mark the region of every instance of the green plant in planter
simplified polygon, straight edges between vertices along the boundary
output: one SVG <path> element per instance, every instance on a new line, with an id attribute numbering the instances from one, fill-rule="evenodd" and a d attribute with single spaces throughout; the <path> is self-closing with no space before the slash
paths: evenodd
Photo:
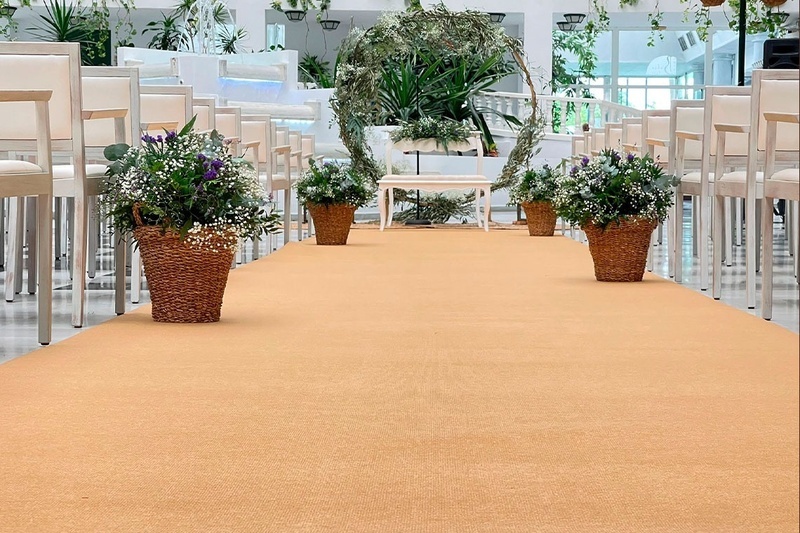
<path id="1" fill-rule="evenodd" d="M 234 26 L 230 28 L 227 26 L 223 26 L 218 37 L 219 42 L 218 45 L 219 52 L 222 54 L 234 54 L 241 53 L 241 42 L 247 39 L 249 34 L 245 28 Z"/>
<path id="2" fill-rule="evenodd" d="M 317 56 L 306 53 L 298 64 L 299 80 L 304 83 L 316 83 L 319 88 L 333 88 L 334 84 L 334 78 L 331 72 L 330 63 L 322 60 Z"/>
<path id="3" fill-rule="evenodd" d="M 399 128 L 393 131 L 390 136 L 395 143 L 404 140 L 414 141 L 424 139 L 435 139 L 440 146 L 446 151 L 451 143 L 463 143 L 467 141 L 471 134 L 471 127 L 465 122 L 459 122 L 446 118 L 440 118 L 428 116 L 424 116 L 418 120 L 407 122 L 403 122 Z"/>
<path id="4" fill-rule="evenodd" d="M 510 189 L 509 205 L 538 202 L 551 202 L 556 194 L 559 173 L 548 165 L 544 165 L 539 169 L 530 169 L 526 171 L 515 186 Z"/>
<path id="5" fill-rule="evenodd" d="M 89 47 L 91 40 L 91 33 L 86 23 L 86 12 L 84 8 L 71 4 L 67 4 L 65 0 L 53 0 L 45 3 L 45 13 L 39 14 L 40 26 L 29 28 L 30 32 L 43 41 L 52 42 L 70 42 L 81 43 L 81 55 L 83 64 L 92 64 L 89 55 Z"/>
<path id="6" fill-rule="evenodd" d="M 326 206 L 343 204 L 358 208 L 365 206 L 372 199 L 374 190 L 369 185 L 367 180 L 350 166 L 331 163 L 318 164 L 313 160 L 309 160 L 309 168 L 297 182 L 296 186 L 300 202 Z"/>
<path id="7" fill-rule="evenodd" d="M 567 174 L 559 176 L 554 202 L 558 215 L 570 223 L 579 225 L 594 224 L 602 227 L 631 217 L 663 222 L 673 202 L 673 188 L 677 183 L 676 177 L 665 174 L 658 164 L 648 155 L 640 157 L 629 154 L 624 156 L 612 150 L 605 150 L 593 159 L 585 158 Z"/>
<path id="8" fill-rule="evenodd" d="M 148 48 L 161 50 L 176 51 L 180 48 L 183 37 L 183 31 L 180 22 L 180 17 L 176 14 L 167 15 L 161 12 L 162 19 L 148 22 L 145 29 L 142 31 L 142 35 L 152 32 L 153 36 L 148 44 Z"/>

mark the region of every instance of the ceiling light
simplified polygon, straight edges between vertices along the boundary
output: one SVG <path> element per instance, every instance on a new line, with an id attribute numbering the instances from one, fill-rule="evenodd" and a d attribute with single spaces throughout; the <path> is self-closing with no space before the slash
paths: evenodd
<path id="1" fill-rule="evenodd" d="M 585 15 L 581 13 L 569 13 L 564 15 L 565 20 L 569 23 L 573 24 L 577 24 L 581 23 L 584 19 Z"/>
<path id="2" fill-rule="evenodd" d="M 340 24 L 340 20 L 324 20 L 320 22 L 323 30 L 330 31 L 336 30 Z"/>
<path id="3" fill-rule="evenodd" d="M 498 23 L 498 24 L 502 22 L 506 16 L 506 14 L 504 13 L 494 12 L 496 13 L 488 13 L 491 22 L 494 23 Z"/>
<path id="4" fill-rule="evenodd" d="M 307 12 L 300 10 L 286 10 L 284 12 L 288 19 L 289 20 L 294 22 L 301 21 L 305 18 Z"/>
<path id="5" fill-rule="evenodd" d="M 0 6 L 0 16 L 10 18 L 13 16 L 17 9 L 16 7 L 8 5 L 2 5 L 4 6 Z"/>
<path id="6" fill-rule="evenodd" d="M 570 32 L 575 30 L 577 26 L 576 24 L 573 24 L 566 21 L 560 21 L 556 23 L 559 29 L 560 30 L 566 32 Z"/>

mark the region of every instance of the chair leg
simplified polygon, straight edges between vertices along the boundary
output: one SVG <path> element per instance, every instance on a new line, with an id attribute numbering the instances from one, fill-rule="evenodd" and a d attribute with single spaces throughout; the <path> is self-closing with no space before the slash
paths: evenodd
<path id="1" fill-rule="evenodd" d="M 674 278 L 677 283 L 683 283 L 682 271 L 683 235 L 683 219 L 684 215 L 683 200 L 683 195 L 679 188 L 676 193 L 675 204 L 675 215 L 673 223 L 673 232 L 674 236 L 673 249 Z"/>
<path id="2" fill-rule="evenodd" d="M 733 244 L 732 217 L 733 212 L 732 205 L 733 198 L 729 197 L 725 197 L 725 202 L 724 221 L 725 225 L 724 240 L 724 246 L 723 250 L 725 263 L 727 267 L 732 266 Z"/>
<path id="3" fill-rule="evenodd" d="M 87 251 L 87 273 L 90 280 L 96 278 L 97 264 L 98 238 L 98 221 L 96 211 L 96 196 L 91 196 L 87 198 L 88 223 L 87 230 Z"/>
<path id="4" fill-rule="evenodd" d="M 757 235 L 758 229 L 756 204 L 757 200 L 754 196 L 746 198 L 745 214 L 746 218 L 745 224 L 746 228 L 745 240 L 746 254 L 745 266 L 746 270 L 746 301 L 748 309 L 755 309 L 756 291 L 756 274 L 757 268 L 756 263 L 757 259 L 756 248 L 758 241 Z"/>
<path id="5" fill-rule="evenodd" d="M 489 223 L 491 219 L 491 189 L 489 188 L 484 191 L 485 204 L 484 211 L 484 230 L 488 232 L 489 230 Z"/>
<path id="6" fill-rule="evenodd" d="M 475 189 L 475 203 L 476 221 L 479 229 L 483 229 L 483 221 L 481 215 L 480 203 L 481 201 L 481 189 Z"/>
<path id="7" fill-rule="evenodd" d="M 654 250 L 655 244 L 657 240 L 657 232 L 655 229 L 651 234 L 650 239 L 650 243 L 648 249 L 647 261 L 646 266 L 648 272 L 652 272 L 654 268 Z"/>
<path id="8" fill-rule="evenodd" d="M 773 203 L 773 199 L 765 197 L 762 201 L 762 222 L 761 226 L 763 233 L 763 260 L 762 275 L 761 314 L 765 320 L 771 320 L 772 316 L 773 280 L 773 242 L 774 236 L 773 213 L 772 209 Z"/>
<path id="9" fill-rule="evenodd" d="M 303 212 L 304 210 L 299 198 L 298 196 L 297 201 L 297 219 L 298 223 L 297 230 L 297 237 L 299 242 L 303 240 Z"/>
<path id="10" fill-rule="evenodd" d="M 61 219 L 62 215 L 62 203 L 60 198 L 54 198 L 54 222 L 55 226 L 54 235 L 54 247 L 55 251 L 54 254 L 56 259 L 60 258 L 62 247 L 61 237 L 62 221 Z"/>
<path id="11" fill-rule="evenodd" d="M 25 215 L 26 199 L 20 199 L 17 207 L 16 220 L 16 236 L 18 245 L 15 250 L 15 257 L 14 268 L 16 272 L 13 281 L 14 295 L 22 293 L 23 284 L 24 262 L 24 246 L 26 238 L 25 223 Z"/>
<path id="12" fill-rule="evenodd" d="M 85 310 L 85 300 L 84 302 L 87 269 L 86 264 L 87 259 L 88 225 L 87 197 L 78 195 L 74 199 L 74 231 L 75 237 L 73 241 L 73 260 L 72 273 L 73 277 L 72 286 L 72 326 L 78 328 L 83 326 Z"/>
<path id="13" fill-rule="evenodd" d="M 19 204 L 23 199 L 16 198 L 10 198 L 8 214 L 9 219 L 8 236 L 8 256 L 6 265 L 5 282 L 5 300 L 8 302 L 14 302 L 16 278 L 19 268 L 17 264 L 18 257 L 17 248 L 21 246 L 21 240 L 17 228 L 19 224 L 18 214 L 19 208 Z"/>
<path id="14" fill-rule="evenodd" d="M 52 339 L 52 296 L 53 254 L 52 239 L 53 235 L 52 228 L 52 197 L 48 195 L 40 195 L 37 200 L 38 244 L 38 277 L 39 281 L 38 294 L 38 342 L 43 345 L 48 345 Z"/>
<path id="15" fill-rule="evenodd" d="M 141 302 L 142 280 L 142 267 L 141 254 L 138 246 L 134 246 L 131 261 L 131 302 L 135 304 Z"/>
<path id="16" fill-rule="evenodd" d="M 738 199 L 737 197 L 735 205 L 735 229 L 736 233 L 735 238 L 735 242 L 736 246 L 741 246 L 743 243 L 743 205 L 744 199 Z"/>
<path id="17" fill-rule="evenodd" d="M 711 218 L 711 201 L 713 196 L 706 197 L 698 196 L 698 211 L 700 214 L 700 230 L 697 235 L 697 248 L 700 255 L 700 290 L 704 291 L 708 290 L 708 237 L 710 233 L 709 229 Z M 722 209 L 720 209 L 720 214 L 722 213 Z M 722 231 L 722 225 L 719 230 Z M 720 233 L 720 239 L 722 238 Z"/>
<path id="18" fill-rule="evenodd" d="M 721 244 L 723 238 L 724 224 L 724 209 L 725 197 L 713 195 L 714 206 L 713 215 L 714 213 L 712 244 L 713 251 L 712 258 L 713 281 L 712 295 L 714 299 L 719 300 L 721 296 L 721 270 L 723 246 Z"/>
<path id="19" fill-rule="evenodd" d="M 5 207 L 6 203 L 6 198 L 0 198 L 0 268 L 4 267 L 5 263 L 5 219 L 6 211 Z"/>
<path id="20" fill-rule="evenodd" d="M 284 190 L 284 217 L 283 228 L 284 246 L 290 242 L 291 220 L 291 199 L 290 190 Z"/>
<path id="21" fill-rule="evenodd" d="M 36 293 L 37 287 L 37 216 L 37 208 L 38 198 L 30 197 L 26 200 L 27 206 L 26 211 L 28 243 L 28 248 L 27 269 L 28 273 L 27 284 L 27 292 L 32 295 Z"/>
<path id="22" fill-rule="evenodd" d="M 702 216 L 700 212 L 700 201 L 699 196 L 692 196 L 692 256 L 699 259 L 700 223 Z"/>

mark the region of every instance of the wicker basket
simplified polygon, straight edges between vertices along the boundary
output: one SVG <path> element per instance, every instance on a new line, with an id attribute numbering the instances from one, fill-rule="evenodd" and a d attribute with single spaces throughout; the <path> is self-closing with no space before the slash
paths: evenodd
<path id="1" fill-rule="evenodd" d="M 787 0 L 761 0 L 764 5 L 770 8 L 781 6 L 787 2 Z"/>
<path id="2" fill-rule="evenodd" d="M 321 245 L 346 245 L 351 225 L 354 219 L 355 207 L 350 205 L 343 204 L 323 205 L 308 203 L 307 207 L 310 213 L 314 223 L 316 234 L 316 244 Z"/>
<path id="3" fill-rule="evenodd" d="M 525 212 L 530 237 L 531 236 L 553 236 L 555 229 L 557 217 L 551 202 L 539 201 L 540 202 L 522 203 L 521 205 Z"/>
<path id="4" fill-rule="evenodd" d="M 706 7 L 714 7 L 722 5 L 725 1 L 726 0 L 701 0 L 701 4 Z"/>
<path id="5" fill-rule="evenodd" d="M 644 273 L 652 233 L 657 225 L 656 221 L 631 217 L 627 219 L 623 219 L 620 224 L 612 223 L 605 228 L 592 224 L 588 224 L 583 227 L 589 242 L 589 248 L 594 262 L 595 276 L 598 281 L 632 282 L 641 281 Z"/>
<path id="6" fill-rule="evenodd" d="M 225 246 L 226 240 L 217 234 L 209 231 L 207 242 L 220 245 L 220 252 L 190 246 L 175 232 L 164 232 L 160 226 L 140 226 L 133 231 L 140 249 L 152 303 L 152 317 L 157 322 L 184 323 L 206 323 L 219 321 L 223 296 L 235 250 Z"/>

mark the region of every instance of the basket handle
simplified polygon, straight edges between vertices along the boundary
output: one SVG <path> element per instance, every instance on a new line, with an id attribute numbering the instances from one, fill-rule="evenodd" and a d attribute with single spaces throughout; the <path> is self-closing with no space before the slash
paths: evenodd
<path id="1" fill-rule="evenodd" d="M 140 208 L 141 204 L 137 202 L 132 206 L 132 212 L 135 224 L 138 227 L 144 226 L 144 223 L 141 217 Z"/>

